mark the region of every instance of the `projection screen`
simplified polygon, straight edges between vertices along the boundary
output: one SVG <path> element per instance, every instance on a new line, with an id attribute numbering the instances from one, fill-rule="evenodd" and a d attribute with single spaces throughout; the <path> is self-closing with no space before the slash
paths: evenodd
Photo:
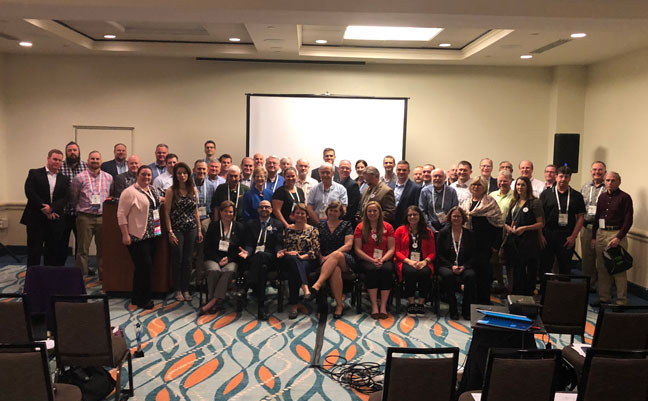
<path id="1" fill-rule="evenodd" d="M 294 166 L 298 158 L 307 158 L 313 170 L 323 164 L 322 151 L 328 146 L 336 150 L 336 165 L 342 160 L 346 159 L 351 161 L 353 168 L 357 159 L 364 159 L 371 165 L 378 167 L 382 174 L 382 160 L 385 155 L 393 155 L 397 161 L 405 158 L 407 107 L 408 98 L 345 97 L 340 96 L 306 95 L 247 94 L 247 137 L 246 152 L 251 156 L 258 152 L 266 156 L 291 157 Z M 351 175 L 355 177 L 355 170 Z"/>

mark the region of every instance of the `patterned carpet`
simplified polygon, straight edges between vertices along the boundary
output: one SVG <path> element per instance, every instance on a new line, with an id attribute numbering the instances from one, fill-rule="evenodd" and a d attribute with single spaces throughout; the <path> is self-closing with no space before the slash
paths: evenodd
<path id="1" fill-rule="evenodd" d="M 132 348 L 136 347 L 135 325 L 139 321 L 143 324 L 142 345 L 146 357 L 134 360 L 135 400 L 157 401 L 170 400 L 367 400 L 367 396 L 341 385 L 320 370 L 309 367 L 314 350 L 318 323 L 316 314 L 300 314 L 296 320 L 288 320 L 287 313 L 273 314 L 267 322 L 256 320 L 256 304 L 250 302 L 247 310 L 237 314 L 231 306 L 216 315 L 196 316 L 197 298 L 191 303 L 179 303 L 173 299 L 157 301 L 154 310 L 146 311 L 132 307 L 127 299 L 111 298 L 110 305 L 112 324 L 121 326 Z M 421 318 L 408 317 L 404 313 L 376 322 L 367 314 L 357 314 L 351 309 L 346 311 L 342 319 L 335 320 L 329 315 L 325 330 L 321 361 L 328 357 L 324 368 L 328 369 L 340 356 L 351 362 L 376 362 L 383 365 L 387 346 L 428 347 L 456 346 L 461 350 L 460 365 L 463 365 L 471 334 L 469 322 L 462 320 L 457 322 L 447 319 L 444 312 L 439 319 L 431 311 Z M 9 265 L 0 268 L 0 291 L 5 293 L 22 291 L 25 272 L 25 266 Z M 588 314 L 587 340 L 591 340 L 596 314 L 590 310 Z M 569 342 L 569 336 L 551 336 L 551 341 L 559 347 Z M 95 278 L 87 282 L 88 292 L 94 293 L 102 290 Z M 277 311 L 273 296 L 269 311 Z M 543 341 L 537 337 L 538 346 Z M 442 312 L 448 309 L 442 304 Z"/>

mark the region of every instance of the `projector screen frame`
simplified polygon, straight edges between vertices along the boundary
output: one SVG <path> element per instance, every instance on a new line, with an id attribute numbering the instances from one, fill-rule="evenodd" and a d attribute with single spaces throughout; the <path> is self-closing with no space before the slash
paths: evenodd
<path id="1" fill-rule="evenodd" d="M 246 148 L 245 153 L 246 157 L 251 157 L 250 152 L 250 100 L 252 96 L 265 97 L 281 97 L 304 98 L 331 98 L 354 99 L 383 100 L 404 100 L 403 120 L 402 152 L 400 160 L 406 160 L 407 119 L 408 105 L 409 97 L 376 97 L 368 96 L 346 95 L 335 95 L 299 94 L 277 94 L 255 93 L 246 93 Z M 395 162 L 399 162 L 398 158 Z"/>

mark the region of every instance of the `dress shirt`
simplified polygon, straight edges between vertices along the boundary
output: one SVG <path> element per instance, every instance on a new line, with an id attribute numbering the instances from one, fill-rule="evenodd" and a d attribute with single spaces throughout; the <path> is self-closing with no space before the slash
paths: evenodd
<path id="1" fill-rule="evenodd" d="M 285 180 L 282 176 L 277 174 L 274 181 L 272 181 L 268 178 L 264 187 L 264 189 L 266 189 L 273 193 L 278 188 L 282 186 L 283 186 Z"/>
<path id="2" fill-rule="evenodd" d="M 253 185 L 252 176 L 246 179 L 241 174 L 240 183 L 249 187 L 250 188 L 251 188 L 255 185 Z"/>
<path id="3" fill-rule="evenodd" d="M 45 168 L 46 172 L 49 186 L 50 201 L 51 203 L 54 191 L 54 190 L 56 183 L 57 173 L 52 173 L 46 166 Z"/>
<path id="4" fill-rule="evenodd" d="M 210 182 L 214 185 L 213 186 L 217 188 L 220 185 L 225 183 L 226 181 L 226 179 L 220 176 L 217 176 L 215 179 L 207 178 L 209 182 Z"/>
<path id="5" fill-rule="evenodd" d="M 103 203 L 110 195 L 110 190 L 113 179 L 111 175 L 101 170 L 95 175 L 88 169 L 75 177 L 72 182 L 72 196 L 73 202 L 76 206 L 76 211 L 78 212 L 96 215 L 102 215 L 103 211 Z M 92 195 L 99 195 L 99 204 L 92 205 Z"/>
<path id="6" fill-rule="evenodd" d="M 128 168 L 126 160 L 125 160 L 120 163 L 115 160 L 115 163 L 118 175 L 126 172 Z"/>
<path id="7" fill-rule="evenodd" d="M 166 166 L 160 166 L 155 163 L 157 162 L 152 162 L 154 163 L 149 164 L 149 166 L 152 170 L 152 179 L 155 180 L 158 176 L 163 174 L 167 171 Z"/>
<path id="8" fill-rule="evenodd" d="M 499 206 L 502 213 L 502 221 L 505 222 L 511 203 L 514 198 L 514 191 L 512 187 L 506 194 L 502 194 L 500 190 L 494 191 L 489 194 L 492 198 L 493 197 Z"/>
<path id="9" fill-rule="evenodd" d="M 451 184 L 450 187 L 454 188 L 456 191 L 459 203 L 460 204 L 471 197 L 470 190 L 469 192 L 470 179 L 464 183 L 460 183 L 460 181 L 458 180 Z"/>
<path id="10" fill-rule="evenodd" d="M 590 181 L 582 186 L 581 193 L 584 199 L 586 211 L 585 218 L 585 225 L 593 223 L 595 218 L 595 213 L 589 213 L 590 209 L 590 205 L 596 208 L 599 197 L 602 193 L 606 191 L 605 185 L 603 181 L 597 187 L 594 183 L 594 181 Z"/>
<path id="11" fill-rule="evenodd" d="M 407 181 L 404 182 L 406 183 L 400 184 L 396 181 L 393 188 L 394 192 L 395 200 L 395 204 L 397 207 L 399 203 L 406 184 L 407 184 Z"/>
<path id="12" fill-rule="evenodd" d="M 213 183 L 208 180 L 204 180 L 200 183 L 196 182 L 195 177 L 194 179 L 198 193 L 198 207 L 205 207 L 207 214 L 205 215 L 200 214 L 200 220 L 202 221 L 211 216 L 213 210 L 210 209 L 212 198 L 216 189 Z"/>
<path id="13" fill-rule="evenodd" d="M 70 188 L 73 179 L 80 173 L 87 170 L 87 163 L 81 160 L 75 167 L 71 166 L 65 161 L 64 161 L 60 170 L 60 172 L 68 178 L 70 183 Z M 70 198 L 70 202 L 65 206 L 64 210 L 64 214 L 70 216 L 76 215 L 76 211 L 75 206 L 72 202 L 71 196 Z"/>
<path id="14" fill-rule="evenodd" d="M 309 195 L 310 192 L 314 186 L 318 185 L 318 181 L 313 178 L 309 176 L 307 176 L 305 180 L 302 181 L 298 176 L 295 186 L 302 189 L 305 195 L 307 202 Z"/>
<path id="15" fill-rule="evenodd" d="M 592 230 L 592 239 L 596 239 L 596 234 L 599 227 L 599 219 L 604 219 L 606 227 L 616 226 L 621 228 L 616 236 L 620 241 L 626 236 L 633 223 L 633 202 L 630 196 L 619 188 L 610 195 L 607 190 L 600 195 L 597 205 L 597 210 Z"/>
<path id="16" fill-rule="evenodd" d="M 152 184 L 153 188 L 157 191 L 160 196 L 164 196 L 167 189 L 173 185 L 173 178 L 172 174 L 166 171 L 162 174 L 161 174 L 154 179 Z"/>
<path id="17" fill-rule="evenodd" d="M 308 205 L 312 206 L 315 212 L 319 216 L 324 211 L 326 207 L 331 201 L 336 200 L 340 201 L 346 207 L 348 204 L 348 198 L 346 188 L 342 185 L 336 182 L 332 182 L 330 187 L 328 189 L 324 189 L 324 185 L 321 181 L 318 185 L 312 188 L 308 200 Z"/>

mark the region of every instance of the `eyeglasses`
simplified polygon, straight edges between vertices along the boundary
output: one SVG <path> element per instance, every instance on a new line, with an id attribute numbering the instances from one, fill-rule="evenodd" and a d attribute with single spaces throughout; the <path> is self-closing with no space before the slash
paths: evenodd
<path id="1" fill-rule="evenodd" d="M 415 213 L 413 214 L 409 214 L 407 215 L 408 219 L 410 217 L 417 217 L 420 215 Z"/>
<path id="2" fill-rule="evenodd" d="M 264 205 L 260 205 L 259 208 L 262 209 L 269 209 L 272 207 L 270 206 Z"/>

